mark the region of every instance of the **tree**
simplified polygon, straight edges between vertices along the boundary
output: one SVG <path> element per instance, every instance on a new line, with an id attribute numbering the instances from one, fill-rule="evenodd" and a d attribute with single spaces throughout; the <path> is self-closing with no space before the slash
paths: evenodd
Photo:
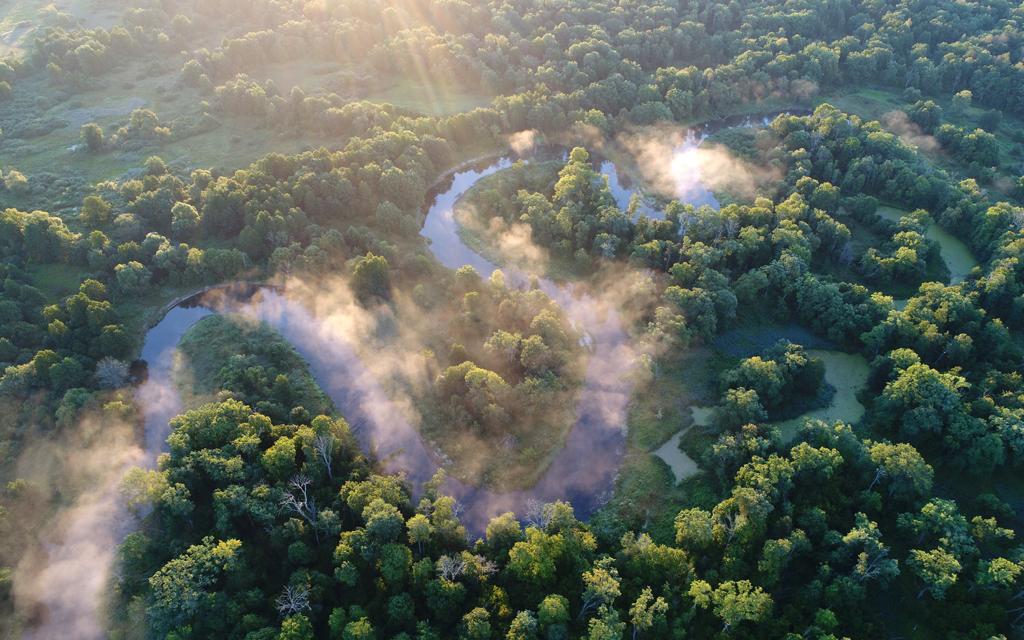
<path id="1" fill-rule="evenodd" d="M 25 175 L 14 169 L 10 169 L 4 177 L 4 185 L 7 190 L 15 194 L 22 195 L 28 191 L 28 180 Z"/>
<path id="2" fill-rule="evenodd" d="M 890 557 L 890 549 L 882 541 L 882 535 L 876 523 L 872 521 L 863 513 L 856 513 L 855 518 L 855 525 L 842 539 L 842 549 L 836 552 L 836 563 L 852 563 L 851 574 L 858 583 L 877 579 L 884 585 L 900 573 L 898 561 Z"/>
<path id="3" fill-rule="evenodd" d="M 103 131 L 101 127 L 95 123 L 88 123 L 81 126 L 80 133 L 81 139 L 90 153 L 97 153 L 103 150 L 105 144 Z"/>
<path id="4" fill-rule="evenodd" d="M 768 421 L 768 415 L 761 403 L 757 392 L 751 389 L 739 388 L 729 388 L 724 394 L 721 402 L 715 410 L 713 423 L 723 430 L 734 430 L 748 424 L 760 424 Z"/>
<path id="5" fill-rule="evenodd" d="M 933 498 L 922 506 L 918 513 L 903 513 L 898 516 L 898 522 L 900 526 L 915 535 L 919 543 L 930 542 L 940 546 L 958 559 L 971 556 L 977 553 L 977 543 L 972 534 L 972 526 L 960 511 L 956 502 L 947 499 Z"/>
<path id="6" fill-rule="evenodd" d="M 214 613 L 211 608 L 217 600 L 212 589 L 225 573 L 235 570 L 239 565 L 242 543 L 235 539 L 216 541 L 211 537 L 205 537 L 200 544 L 191 546 L 181 555 L 166 564 L 148 579 L 153 593 L 149 612 L 155 627 L 165 633 L 175 627 Z"/>
<path id="7" fill-rule="evenodd" d="M 89 228 L 99 228 L 107 225 L 110 221 L 111 207 L 101 196 L 91 195 L 84 198 L 82 206 L 80 210 L 79 217 Z"/>
<path id="8" fill-rule="evenodd" d="M 393 596 L 389 599 L 387 608 L 388 616 L 393 624 L 397 626 L 404 627 L 415 621 L 415 603 L 412 597 L 409 593 L 401 593 Z"/>
<path id="9" fill-rule="evenodd" d="M 914 104 L 908 112 L 909 118 L 926 132 L 931 133 L 938 127 L 942 120 L 942 109 L 933 101 L 930 100 L 926 101 L 919 101 Z"/>
<path id="10" fill-rule="evenodd" d="M 171 209 L 171 233 L 175 238 L 186 239 L 190 239 L 200 224 L 200 217 L 198 211 L 190 204 L 183 202 L 176 202 Z"/>
<path id="11" fill-rule="evenodd" d="M 675 518 L 675 540 L 678 545 L 696 555 L 705 551 L 714 543 L 713 532 L 713 524 L 711 514 L 700 508 L 691 508 L 679 512 Z"/>
<path id="12" fill-rule="evenodd" d="M 162 176 L 168 173 L 168 168 L 165 162 L 158 156 L 149 156 L 144 163 L 148 175 L 153 176 Z"/>
<path id="13" fill-rule="evenodd" d="M 588 625 L 587 640 L 621 640 L 626 627 L 626 623 L 620 620 L 618 611 L 613 607 L 602 604 L 597 613 L 598 615 L 588 621 Z"/>
<path id="14" fill-rule="evenodd" d="M 507 512 L 490 520 L 485 530 L 485 538 L 488 546 L 492 551 L 492 557 L 503 558 L 516 542 L 522 540 L 523 536 L 520 524 L 513 513 Z"/>
<path id="15" fill-rule="evenodd" d="M 930 550 L 912 549 L 907 562 L 913 572 L 924 584 L 918 595 L 919 599 L 927 592 L 935 599 L 940 600 L 944 599 L 947 589 L 957 582 L 958 575 L 961 569 L 961 565 L 954 555 L 941 548 L 937 548 Z"/>
<path id="16" fill-rule="evenodd" d="M 460 640 L 488 640 L 491 636 L 491 625 L 489 619 L 490 616 L 487 610 L 480 607 L 476 607 L 464 615 L 460 627 L 459 636 Z"/>
<path id="17" fill-rule="evenodd" d="M 291 477 L 286 491 L 280 501 L 280 506 L 284 511 L 297 515 L 306 521 L 312 528 L 318 544 L 321 526 L 320 519 L 320 511 L 311 492 L 311 479 L 307 476 L 299 474 Z M 268 457 L 269 449 L 264 453 L 263 464 L 274 475 L 280 476 L 294 468 L 294 445 L 292 439 L 282 438 L 271 448 L 276 450 Z"/>
<path id="18" fill-rule="evenodd" d="M 963 116 L 971 106 L 973 95 L 971 91 L 965 89 L 954 94 L 951 100 L 951 109 L 955 116 Z"/>
<path id="19" fill-rule="evenodd" d="M 442 621 L 452 623 L 456 620 L 466 596 L 466 587 L 462 583 L 440 578 L 428 582 L 426 589 L 426 600 L 428 608 Z"/>
<path id="20" fill-rule="evenodd" d="M 408 519 L 406 524 L 409 542 L 417 545 L 418 552 L 422 557 L 424 550 L 424 545 L 429 544 L 433 533 L 433 526 L 430 520 L 422 514 L 416 514 Z"/>
<path id="21" fill-rule="evenodd" d="M 345 627 L 342 636 L 342 640 L 376 640 L 376 635 L 372 624 L 367 617 L 362 617 L 357 620 L 351 621 Z"/>
<path id="22" fill-rule="evenodd" d="M 559 594 L 551 594 L 544 598 L 538 608 L 538 621 L 541 627 L 546 630 L 549 637 L 564 637 L 569 619 L 569 603 L 566 597 Z"/>
<path id="23" fill-rule="evenodd" d="M 361 514 L 365 522 L 366 533 L 374 540 L 380 543 L 396 540 L 401 533 L 404 525 L 404 520 L 398 509 L 393 505 L 379 498 L 375 498 L 364 508 Z"/>
<path id="24" fill-rule="evenodd" d="M 286 585 L 281 594 L 275 602 L 279 613 L 286 617 L 301 613 L 310 609 L 309 594 L 309 589 L 306 585 L 298 586 Z"/>
<path id="25" fill-rule="evenodd" d="M 537 640 L 538 636 L 538 622 L 536 616 L 530 611 L 519 611 L 509 625 L 505 640 Z"/>
<path id="26" fill-rule="evenodd" d="M 560 534 L 549 534 L 534 527 L 528 527 L 526 533 L 526 540 L 516 542 L 509 553 L 508 570 L 519 579 L 540 586 L 551 584 L 556 575 L 557 563 L 561 557 L 564 549 L 564 537 Z"/>
<path id="27" fill-rule="evenodd" d="M 591 569 L 583 574 L 584 589 L 581 608 L 578 618 L 582 620 L 588 612 L 592 611 L 603 605 L 611 605 L 620 594 L 619 575 L 612 558 L 605 557 L 596 561 Z"/>
<path id="28" fill-rule="evenodd" d="M 697 606 L 706 609 L 711 608 L 717 617 L 723 621 L 725 630 L 745 622 L 758 622 L 765 619 L 770 614 L 773 604 L 772 596 L 746 580 L 724 582 L 714 589 L 704 580 L 696 580 L 690 585 L 689 594 Z"/>
<path id="29" fill-rule="evenodd" d="M 123 264 L 118 264 L 115 268 L 115 274 L 119 290 L 126 295 L 132 295 L 143 291 L 149 285 L 151 274 L 149 270 L 140 262 L 133 260 Z"/>
<path id="30" fill-rule="evenodd" d="M 129 355 L 133 346 L 132 338 L 127 334 L 122 325 L 114 324 L 109 324 L 103 326 L 97 340 L 100 355 L 106 354 L 106 356 L 123 358 Z"/>
<path id="31" fill-rule="evenodd" d="M 281 624 L 281 630 L 276 640 L 314 640 L 314 635 L 313 628 L 307 616 L 300 614 L 290 615 L 283 620 Z"/>
<path id="32" fill-rule="evenodd" d="M 390 281 L 389 264 L 386 258 L 369 253 L 356 260 L 353 270 L 353 288 L 359 298 L 365 301 L 375 298 L 388 299 L 390 295 Z"/>
<path id="33" fill-rule="evenodd" d="M 940 434 L 955 420 L 965 412 L 959 392 L 969 386 L 964 378 L 954 373 L 942 373 L 922 363 L 914 363 L 899 371 L 894 379 L 885 386 L 880 399 L 880 414 L 890 423 L 895 423 L 901 434 L 911 437 L 929 433 Z"/>
<path id="34" fill-rule="evenodd" d="M 205 230 L 213 235 L 221 237 L 231 237 L 237 235 L 244 226 L 245 218 L 245 199 L 242 191 L 235 182 L 225 177 L 220 177 L 203 191 L 205 200 L 201 217 L 201 222 Z"/>
<path id="35" fill-rule="evenodd" d="M 892 444 L 883 442 L 870 445 L 869 454 L 872 462 L 877 465 L 875 475 L 868 489 L 872 489 L 877 485 L 888 486 L 888 495 L 911 502 L 925 496 L 932 490 L 933 469 L 912 446 L 904 443 Z"/>
<path id="36" fill-rule="evenodd" d="M 113 389 L 119 388 L 125 385 L 129 377 L 129 369 L 127 364 L 112 357 L 105 357 L 96 364 L 95 376 L 97 381 L 101 387 Z"/>
<path id="37" fill-rule="evenodd" d="M 292 438 L 282 436 L 262 454 L 262 464 L 264 468 L 271 477 L 280 480 L 291 476 L 295 471 L 297 449 Z M 292 484 L 300 491 L 309 485 L 302 477 Z"/>
<path id="38" fill-rule="evenodd" d="M 61 393 L 71 388 L 80 386 L 85 383 L 88 376 L 84 368 L 77 358 L 65 357 L 50 367 L 48 373 L 50 383 L 54 390 Z"/>
<path id="39" fill-rule="evenodd" d="M 802 346 L 782 340 L 772 347 L 764 351 L 762 356 L 755 356 L 742 360 L 738 366 L 722 374 L 722 384 L 729 389 L 752 390 L 769 411 L 782 408 L 795 397 L 806 394 L 812 396 L 817 393 L 824 379 L 824 367 L 821 361 L 808 356 Z"/>
<path id="40" fill-rule="evenodd" d="M 630 608 L 631 621 L 633 625 L 632 639 L 635 640 L 643 633 L 653 629 L 658 625 L 664 624 L 665 616 L 669 607 L 667 601 L 659 595 L 655 600 L 651 587 L 644 587 L 641 593 Z"/>

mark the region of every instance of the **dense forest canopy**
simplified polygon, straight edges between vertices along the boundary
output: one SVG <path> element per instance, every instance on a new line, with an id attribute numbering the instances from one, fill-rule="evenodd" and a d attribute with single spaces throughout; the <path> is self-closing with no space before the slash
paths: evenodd
<path id="1" fill-rule="evenodd" d="M 5 0 L 0 6 L 0 622 L 3 637 L 294 640 L 753 638 L 1024 638 L 1024 378 L 1024 5 L 996 0 L 573 0 Z"/>

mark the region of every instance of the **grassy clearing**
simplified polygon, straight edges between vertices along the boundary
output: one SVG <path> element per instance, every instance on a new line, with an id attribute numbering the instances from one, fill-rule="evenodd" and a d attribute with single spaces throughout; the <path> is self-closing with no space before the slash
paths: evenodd
<path id="1" fill-rule="evenodd" d="M 484 107 L 490 104 L 494 96 L 478 91 L 452 86 L 445 86 L 432 82 L 427 82 L 414 78 L 402 78 L 392 85 L 382 89 L 375 90 L 364 97 L 368 101 L 391 104 L 421 114 L 431 116 L 443 116 L 472 110 L 478 107 Z"/>
<path id="2" fill-rule="evenodd" d="M 82 281 L 87 275 L 67 265 L 57 264 L 37 264 L 26 267 L 26 270 L 32 279 L 32 285 L 44 293 L 48 300 L 57 300 L 77 292 Z"/>
<path id="3" fill-rule="evenodd" d="M 358 87 L 369 83 L 372 79 L 363 69 L 354 65 L 340 65 L 335 62 L 319 59 L 297 59 L 292 61 L 268 64 L 247 74 L 261 81 L 272 80 L 280 92 L 286 94 L 294 87 L 299 87 L 308 94 L 333 92 L 343 97 L 359 98 L 350 94 Z"/>
<path id="4" fill-rule="evenodd" d="M 8 140 L 0 150 L 0 166 L 17 168 L 30 177 L 62 168 L 62 177 L 71 176 L 87 184 L 123 177 L 125 173 L 139 168 L 149 155 L 158 155 L 179 168 L 213 167 L 229 170 L 247 165 L 273 150 L 289 154 L 330 143 L 321 136 L 274 133 L 259 118 L 243 117 L 220 118 L 221 125 L 212 131 L 162 144 L 156 143 L 137 150 L 125 151 L 115 149 L 91 155 L 75 147 L 80 143 L 80 126 L 89 122 L 97 122 L 109 135 L 127 120 L 132 110 L 139 108 L 151 108 L 166 125 L 180 118 L 198 118 L 201 113 L 202 96 L 194 90 L 176 86 L 177 69 L 165 68 L 155 75 L 135 69 L 126 69 L 104 76 L 96 89 L 75 95 L 70 99 L 51 106 L 39 114 L 39 118 L 56 120 L 65 124 L 43 136 L 26 140 Z M 38 95 L 52 94 L 53 90 L 42 76 L 26 79 L 20 89 Z M 44 208 L 47 203 L 41 202 L 36 205 Z"/>
<path id="5" fill-rule="evenodd" d="M 197 121 L 207 107 L 203 104 L 210 99 L 197 90 L 177 84 L 181 61 L 172 58 L 159 62 L 138 62 L 96 78 L 92 88 L 66 97 L 41 73 L 18 81 L 18 95 L 27 96 L 17 103 L 7 103 L 0 110 L 0 121 L 7 120 L 7 125 L 37 120 L 58 125 L 46 134 L 30 138 L 8 138 L 0 143 L 0 170 L 17 169 L 31 179 L 60 170 L 62 188 L 34 192 L 10 204 L 25 209 L 37 208 L 61 214 L 71 213 L 95 182 L 124 178 L 139 170 L 147 157 L 157 154 L 177 170 L 185 173 L 196 168 L 214 168 L 226 173 L 247 166 L 272 151 L 291 154 L 324 146 L 341 146 L 343 139 L 332 140 L 312 131 L 274 131 L 261 117 L 215 116 L 221 125 L 210 131 L 130 150 L 113 149 L 94 155 L 79 149 L 81 125 L 91 122 L 101 125 L 108 137 L 128 120 L 131 111 L 138 108 L 152 109 L 164 125 L 179 131 L 188 129 L 185 123 Z M 489 104 L 491 97 L 453 89 L 431 89 L 415 81 L 403 80 L 382 91 L 366 95 L 368 80 L 360 75 L 360 70 L 323 61 L 306 60 L 265 66 L 248 74 L 260 80 L 272 79 L 283 94 L 296 85 L 311 93 L 335 91 L 346 98 L 384 101 L 431 115 L 453 113 Z M 474 154 L 479 149 L 459 149 L 459 153 Z"/>
<path id="6" fill-rule="evenodd" d="M 344 140 L 331 140 L 314 131 L 273 131 L 262 118 L 214 115 L 221 125 L 210 131 L 130 150 L 113 149 L 93 155 L 80 150 L 80 126 L 93 121 L 100 125 L 109 138 L 137 107 L 154 110 L 163 125 L 172 127 L 176 132 L 185 131 L 203 114 L 210 97 L 177 82 L 181 61 L 173 57 L 156 62 L 143 60 L 95 78 L 90 89 L 67 96 L 41 73 L 19 80 L 16 91 L 21 98 L 0 106 L 0 119 L 8 128 L 31 121 L 52 122 L 57 126 L 45 134 L 29 138 L 8 137 L 0 142 L 0 169 L 17 169 L 32 178 L 58 172 L 65 187 L 59 194 L 50 190 L 21 198 L 13 204 L 22 208 L 38 208 L 58 213 L 77 205 L 93 183 L 123 178 L 140 169 L 147 157 L 157 154 L 178 171 L 187 172 L 195 168 L 214 168 L 226 172 L 249 165 L 272 151 L 291 154 L 324 146 L 340 146 Z M 337 90 L 340 94 L 359 99 L 351 90 L 353 69 L 323 62 L 303 61 L 270 65 L 249 74 L 258 79 L 273 79 L 280 92 L 287 93 L 294 86 L 301 86 L 309 93 Z"/>
<path id="7" fill-rule="evenodd" d="M 829 103 L 848 113 L 853 113 L 866 120 L 879 120 L 886 113 L 909 106 L 900 94 L 884 89 L 860 88 L 854 90 L 844 91 L 819 98 L 816 103 Z"/>
<path id="8" fill-rule="evenodd" d="M 101 0 L 0 0 L 0 57 L 11 54 L 21 55 L 29 45 L 36 30 L 47 25 L 54 24 L 57 12 L 68 14 L 73 22 L 87 28 L 110 27 L 119 21 L 123 8 L 112 3 Z"/>

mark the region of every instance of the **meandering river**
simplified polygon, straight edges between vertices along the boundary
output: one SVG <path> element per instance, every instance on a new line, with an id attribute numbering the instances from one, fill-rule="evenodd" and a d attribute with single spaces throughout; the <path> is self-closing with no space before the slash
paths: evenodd
<path id="1" fill-rule="evenodd" d="M 308 362 L 314 377 L 352 426 L 363 446 L 380 460 L 387 471 L 403 473 L 416 489 L 435 474 L 441 463 L 402 407 L 395 402 L 363 363 L 358 345 L 342 332 L 332 331 L 318 315 L 289 292 L 267 287 L 228 286 L 199 294 L 174 307 L 147 333 L 141 357 L 148 363 L 148 380 L 137 390 L 145 421 L 145 448 L 149 464 L 154 464 L 169 435 L 168 421 L 184 409 L 172 378 L 177 344 L 190 327 L 209 314 L 231 312 L 263 322 L 280 332 Z M 624 452 L 626 411 L 632 389 L 630 370 L 636 355 L 614 304 L 580 285 L 556 283 L 540 277 L 538 285 L 562 307 L 577 329 L 592 339 L 592 351 L 577 406 L 576 419 L 565 442 L 535 486 L 527 490 L 506 492 L 474 487 L 449 477 L 442 489 L 457 498 L 463 509 L 463 520 L 471 532 L 480 533 L 490 518 L 508 510 L 523 514 L 530 502 L 571 501 L 579 517 L 587 517 L 610 495 Z M 462 242 L 453 213 L 457 201 L 480 179 L 510 166 L 513 160 L 507 156 L 455 171 L 432 192 L 421 232 L 438 261 L 453 269 L 469 264 L 487 279 L 498 267 Z M 624 183 L 611 162 L 601 165 L 618 202 L 627 202 L 636 188 Z M 695 204 L 718 205 L 706 189 L 679 194 Z M 715 126 L 706 126 L 687 138 L 687 145 L 697 145 Z M 769 119 L 765 118 L 721 121 L 716 127 L 749 125 Z M 510 281 L 525 282 L 525 274 L 503 269 Z M 700 174 L 690 176 L 687 183 L 700 186 Z M 645 205 L 644 214 L 657 215 L 655 209 Z"/>
<path id="2" fill-rule="evenodd" d="M 401 406 L 392 400 L 361 360 L 357 347 L 348 337 L 324 325 L 321 318 L 286 291 L 269 288 L 241 287 L 217 289 L 198 295 L 174 307 L 148 332 L 141 357 L 148 363 L 149 376 L 137 393 L 145 415 L 146 451 L 152 461 L 162 451 L 169 432 L 168 420 L 184 409 L 172 379 L 177 344 L 190 327 L 208 314 L 230 312 L 264 322 L 281 333 L 309 364 L 315 378 L 350 424 L 356 425 L 361 444 L 376 455 L 387 471 L 404 473 L 415 488 L 431 478 L 441 464 Z M 490 518 L 506 511 L 523 513 L 531 501 L 569 500 L 582 518 L 590 515 L 610 492 L 623 454 L 626 410 L 632 388 L 628 373 L 634 357 L 628 336 L 614 306 L 576 286 L 539 279 L 540 288 L 559 303 L 574 324 L 594 341 L 574 422 L 563 448 L 559 450 L 538 482 L 530 490 L 502 492 L 472 486 L 449 477 L 442 489 L 457 498 L 464 510 L 463 519 L 469 530 L 480 533 Z M 481 178 L 508 166 L 509 159 L 491 162 L 486 168 L 459 170 L 435 193 L 422 230 L 438 260 L 450 269 L 470 264 L 486 279 L 497 267 L 461 242 L 452 213 L 456 200 Z"/>

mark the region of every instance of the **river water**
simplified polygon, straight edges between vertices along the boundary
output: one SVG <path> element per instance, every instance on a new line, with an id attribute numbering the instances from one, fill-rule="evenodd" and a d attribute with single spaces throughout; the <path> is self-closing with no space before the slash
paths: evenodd
<path id="1" fill-rule="evenodd" d="M 171 309 L 147 334 L 141 357 L 148 363 L 149 377 L 137 392 L 145 416 L 146 450 L 152 461 L 162 449 L 169 433 L 168 421 L 183 409 L 172 379 L 177 344 L 190 327 L 208 314 L 229 312 L 263 322 L 280 332 L 310 365 L 312 374 L 356 432 L 365 449 L 374 453 L 387 471 L 405 474 L 415 490 L 434 475 L 441 463 L 401 405 L 397 404 L 363 364 L 357 347 L 342 333 L 334 330 L 286 290 L 239 286 L 205 292 Z M 474 487 L 449 477 L 441 489 L 459 500 L 467 529 L 479 534 L 491 518 L 508 510 L 523 514 L 531 501 L 548 502 L 561 499 L 571 502 L 580 518 L 589 516 L 609 494 L 623 455 L 626 411 L 631 391 L 630 370 L 635 356 L 615 306 L 573 284 L 560 284 L 538 277 L 537 284 L 560 305 L 576 328 L 591 339 L 592 347 L 574 422 L 563 448 L 557 452 L 539 481 L 529 490 L 506 492 Z M 479 179 L 509 166 L 509 159 L 500 159 L 483 168 L 458 171 L 434 195 L 422 230 L 436 258 L 449 269 L 471 264 L 486 280 L 498 267 L 475 252 L 460 240 L 452 213 L 455 202 Z M 526 282 L 526 274 L 506 271 L 508 280 Z"/>
<path id="2" fill-rule="evenodd" d="M 441 467 L 438 456 L 424 440 L 405 409 L 394 401 L 362 362 L 358 345 L 342 332 L 335 331 L 287 291 L 266 287 L 226 287 L 194 296 L 171 310 L 147 333 L 141 357 L 148 363 L 149 378 L 136 392 L 144 414 L 146 456 L 151 466 L 165 447 L 170 419 L 184 409 L 172 379 L 177 344 L 190 327 L 209 314 L 230 312 L 264 322 L 281 333 L 307 361 L 315 378 L 354 429 L 362 445 L 376 456 L 387 471 L 405 474 L 415 491 Z M 507 511 L 523 514 L 531 502 L 570 501 L 579 517 L 586 518 L 609 497 L 624 453 L 626 413 L 632 386 L 630 372 L 636 356 L 614 304 L 579 285 L 534 278 L 540 288 L 561 306 L 578 331 L 589 337 L 592 348 L 574 422 L 563 448 L 557 452 L 539 481 L 529 490 L 502 492 L 471 486 L 449 476 L 442 489 L 460 502 L 464 523 L 471 532 L 480 533 L 490 518 Z M 453 172 L 445 182 L 433 190 L 421 233 L 437 260 L 450 269 L 470 265 L 486 280 L 498 267 L 471 249 L 460 239 L 453 211 L 456 203 L 480 179 L 511 166 L 513 159 L 505 157 Z M 681 176 L 679 197 L 694 204 L 717 207 L 718 202 L 702 184 L 698 166 L 692 174 Z M 599 164 L 619 205 L 625 207 L 636 190 L 610 161 Z M 774 116 L 723 121 L 690 133 L 679 153 L 685 153 L 716 128 L 759 124 Z M 503 269 L 509 282 L 527 282 L 527 274 Z M 658 218 L 661 213 L 645 201 L 639 213 Z"/>

